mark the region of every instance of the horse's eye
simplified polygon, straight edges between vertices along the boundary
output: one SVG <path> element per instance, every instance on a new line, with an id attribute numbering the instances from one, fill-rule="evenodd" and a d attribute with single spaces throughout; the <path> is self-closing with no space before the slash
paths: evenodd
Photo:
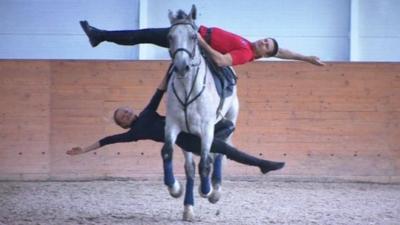
<path id="1" fill-rule="evenodd" d="M 194 34 L 190 37 L 194 40 L 198 37 L 196 36 L 198 35 Z"/>

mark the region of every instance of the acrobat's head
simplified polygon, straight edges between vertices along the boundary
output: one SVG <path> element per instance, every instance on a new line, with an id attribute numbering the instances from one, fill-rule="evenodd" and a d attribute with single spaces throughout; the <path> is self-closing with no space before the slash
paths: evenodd
<path id="1" fill-rule="evenodd" d="M 279 46 L 277 41 L 273 38 L 264 38 L 266 39 L 261 39 L 256 41 L 252 43 L 254 52 L 256 58 L 269 57 L 271 57 L 276 56 L 279 50 Z"/>
<path id="2" fill-rule="evenodd" d="M 116 124 L 125 129 L 128 129 L 131 125 L 138 117 L 138 116 L 132 108 L 124 106 L 125 107 L 121 107 L 117 108 L 114 112 L 114 116 L 113 117 Z"/>

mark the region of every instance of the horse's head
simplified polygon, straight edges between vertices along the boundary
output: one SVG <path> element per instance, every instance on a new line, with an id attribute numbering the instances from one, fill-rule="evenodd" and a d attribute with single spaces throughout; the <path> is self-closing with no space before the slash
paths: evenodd
<path id="1" fill-rule="evenodd" d="M 194 4 L 189 14 L 186 14 L 184 11 L 180 10 L 175 15 L 169 10 L 169 17 L 171 25 L 170 30 L 168 35 L 169 43 L 169 52 L 174 64 L 174 71 L 177 72 L 178 76 L 183 77 L 190 71 L 194 61 L 196 57 L 196 51 L 198 42 L 197 37 L 197 30 L 194 21 L 196 18 L 196 9 Z"/>

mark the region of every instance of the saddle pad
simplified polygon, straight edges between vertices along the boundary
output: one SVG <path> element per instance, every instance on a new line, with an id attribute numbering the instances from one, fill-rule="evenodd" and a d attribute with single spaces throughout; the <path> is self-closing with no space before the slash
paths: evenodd
<path id="1" fill-rule="evenodd" d="M 212 73 L 214 80 L 215 85 L 218 93 L 221 98 L 225 98 L 231 96 L 233 92 L 233 88 L 236 84 L 237 82 L 237 78 L 233 71 L 230 67 L 219 67 L 215 66 L 211 61 L 210 63 L 208 57 L 206 60 Z"/>

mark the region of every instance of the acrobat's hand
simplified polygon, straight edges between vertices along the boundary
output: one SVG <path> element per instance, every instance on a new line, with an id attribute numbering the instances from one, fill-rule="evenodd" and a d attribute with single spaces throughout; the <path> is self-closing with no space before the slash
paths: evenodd
<path id="1" fill-rule="evenodd" d="M 85 153 L 81 147 L 75 147 L 71 149 L 66 152 L 66 154 L 71 155 L 76 155 L 80 154 Z"/>
<path id="2" fill-rule="evenodd" d="M 319 57 L 314 56 L 309 56 L 307 61 L 312 64 L 319 66 L 324 66 L 327 65 L 318 58 Z"/>

